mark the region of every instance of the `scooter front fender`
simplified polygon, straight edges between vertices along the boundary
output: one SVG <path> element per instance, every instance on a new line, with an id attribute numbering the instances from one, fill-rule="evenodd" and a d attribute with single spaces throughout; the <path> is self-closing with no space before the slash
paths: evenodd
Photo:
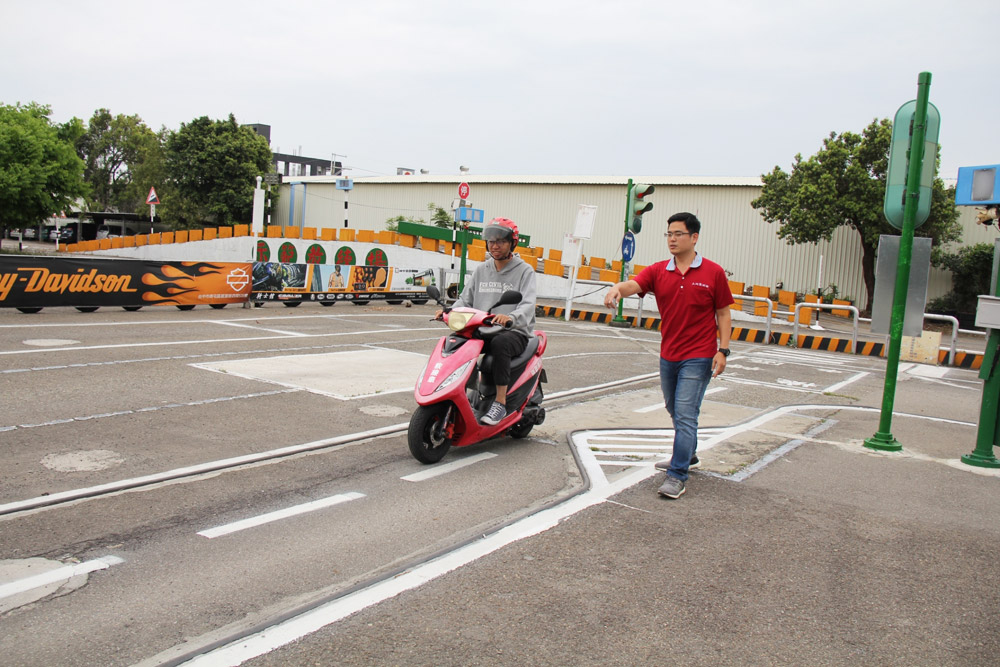
<path id="1" fill-rule="evenodd" d="M 417 381 L 414 393 L 415 400 L 420 406 L 437 402 L 457 393 L 464 395 L 465 386 L 472 373 L 476 371 L 477 362 L 484 345 L 483 341 L 476 339 L 465 339 L 464 343 L 446 355 L 442 352 L 451 336 L 444 336 L 438 343 L 430 357 L 426 366 Z"/>

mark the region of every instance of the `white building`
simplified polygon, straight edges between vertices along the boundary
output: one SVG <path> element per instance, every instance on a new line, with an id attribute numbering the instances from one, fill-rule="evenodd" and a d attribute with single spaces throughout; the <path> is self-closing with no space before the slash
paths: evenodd
<path id="1" fill-rule="evenodd" d="M 470 184 L 472 207 L 485 210 L 485 219 L 500 216 L 513 219 L 536 247 L 559 249 L 573 226 L 579 204 L 598 206 L 593 238 L 583 243 L 582 254 L 612 261 L 620 258 L 625 215 L 627 178 L 571 176 L 479 176 L 467 175 L 411 175 L 354 179 L 352 191 L 337 190 L 332 176 L 296 177 L 283 182 L 272 225 L 324 228 L 385 230 L 386 221 L 399 215 L 430 221 L 430 202 L 450 211 L 461 181 Z M 841 226 L 828 243 L 789 245 L 777 236 L 777 226 L 766 223 L 749 203 L 761 193 L 760 177 L 649 177 L 637 177 L 634 181 L 653 184 L 657 190 L 649 197 L 655 209 L 643 217 L 643 230 L 637 237 L 635 264 L 647 265 L 669 255 L 663 234 L 668 216 L 681 210 L 695 213 L 703 223 L 698 248 L 705 256 L 721 264 L 735 281 L 800 292 L 810 292 L 835 284 L 842 298 L 850 298 L 862 309 L 867 301 L 861 266 L 861 247 L 856 231 Z M 992 242 L 997 232 L 976 224 L 973 209 L 962 207 L 963 243 Z M 932 268 L 928 299 L 941 296 L 951 289 L 951 274 Z"/>

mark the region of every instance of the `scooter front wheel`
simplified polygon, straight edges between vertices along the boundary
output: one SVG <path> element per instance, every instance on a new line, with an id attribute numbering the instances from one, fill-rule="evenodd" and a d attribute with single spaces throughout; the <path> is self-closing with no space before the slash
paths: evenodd
<path id="1" fill-rule="evenodd" d="M 431 405 L 418 407 L 411 418 L 408 430 L 408 443 L 412 456 L 422 463 L 430 464 L 439 462 L 445 455 L 451 447 L 452 441 L 448 436 L 446 430 L 453 418 L 452 414 L 453 406 L 449 403 Z"/>

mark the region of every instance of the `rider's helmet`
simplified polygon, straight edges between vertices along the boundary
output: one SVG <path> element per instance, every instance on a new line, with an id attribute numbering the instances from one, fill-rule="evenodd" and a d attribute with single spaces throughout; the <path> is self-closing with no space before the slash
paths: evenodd
<path id="1" fill-rule="evenodd" d="M 512 254 L 518 243 L 518 227 L 512 220 L 505 218 L 498 217 L 493 219 L 483 228 L 482 237 L 483 241 L 498 240 L 505 239 L 511 242 L 510 251 Z"/>

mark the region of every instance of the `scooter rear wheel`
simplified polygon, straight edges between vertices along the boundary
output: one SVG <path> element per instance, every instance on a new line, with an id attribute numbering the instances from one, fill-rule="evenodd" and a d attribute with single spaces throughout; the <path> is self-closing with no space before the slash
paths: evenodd
<path id="1" fill-rule="evenodd" d="M 422 463 L 431 464 L 439 462 L 450 449 L 452 442 L 445 433 L 450 403 L 444 403 L 418 407 L 411 418 L 408 430 L 408 443 L 412 456 Z"/>

